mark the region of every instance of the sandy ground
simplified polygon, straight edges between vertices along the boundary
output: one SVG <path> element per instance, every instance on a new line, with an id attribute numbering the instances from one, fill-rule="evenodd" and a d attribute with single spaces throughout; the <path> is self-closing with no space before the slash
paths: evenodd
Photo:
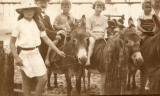
<path id="1" fill-rule="evenodd" d="M 93 74 L 91 75 L 91 79 L 90 92 L 88 89 L 87 83 L 88 85 L 87 74 L 86 76 L 85 82 L 87 91 L 84 91 L 83 80 L 80 81 L 82 81 L 81 88 L 82 92 L 81 93 L 83 96 L 86 95 L 84 96 L 89 95 L 99 95 L 100 87 L 100 75 L 98 74 Z M 57 78 L 58 80 L 57 79 L 58 83 L 58 88 L 53 88 L 53 90 L 47 90 L 47 86 L 45 87 L 45 91 L 44 93 L 52 94 L 60 96 L 62 95 L 66 95 L 67 93 L 66 87 L 67 87 L 65 78 L 63 74 L 58 74 Z M 21 75 L 19 70 L 18 70 L 16 66 L 15 71 L 14 81 L 17 83 L 21 83 L 22 81 Z M 75 82 L 75 77 L 72 77 L 72 88 L 73 86 L 72 95 L 74 96 L 76 95 Z M 126 92 L 126 94 L 130 95 L 134 95 L 138 94 L 138 90 L 136 90 L 138 89 Z M 139 70 L 136 75 L 136 83 L 139 88 Z M 55 87 L 54 86 L 54 77 L 52 73 L 51 80 L 51 86 Z M 87 73 L 87 71 L 85 72 Z"/>

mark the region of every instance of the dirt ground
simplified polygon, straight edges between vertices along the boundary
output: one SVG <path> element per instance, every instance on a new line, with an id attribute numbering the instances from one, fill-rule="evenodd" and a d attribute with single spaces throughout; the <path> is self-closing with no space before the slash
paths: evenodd
<path id="1" fill-rule="evenodd" d="M 87 91 L 84 91 L 83 80 L 82 81 L 82 95 L 99 95 L 100 87 L 100 75 L 98 74 L 92 74 L 91 76 L 91 80 L 90 91 L 88 91 L 87 83 L 88 85 L 87 74 L 86 76 L 85 82 Z M 47 90 L 47 87 L 45 87 L 45 89 L 44 93 L 53 94 L 61 96 L 62 95 L 66 95 L 67 91 L 66 88 L 67 84 L 66 86 L 66 81 L 64 75 L 62 74 L 58 74 L 58 81 L 57 79 L 58 83 L 58 88 L 52 88 L 54 89 L 52 90 Z M 10 52 L 9 47 L 10 34 L 0 34 L 0 41 L 3 40 L 4 42 L 4 48 L 6 52 Z M 22 81 L 21 73 L 20 72 L 17 66 L 15 66 L 15 71 L 14 82 L 17 83 L 21 83 Z M 72 87 L 73 85 L 72 95 L 74 96 L 75 93 L 76 95 L 75 82 L 75 77 L 72 77 Z M 136 75 L 136 81 L 138 87 L 139 85 L 139 70 Z M 137 90 L 135 90 L 127 92 L 127 94 L 137 94 Z M 51 80 L 51 85 L 54 87 L 54 77 L 52 73 Z M 87 73 L 87 71 L 85 72 Z"/>
<path id="2" fill-rule="evenodd" d="M 81 88 L 82 92 L 80 93 L 83 95 L 99 95 L 100 87 L 100 75 L 98 74 L 93 74 L 91 75 L 91 79 L 90 92 L 88 89 L 87 83 L 88 85 L 87 74 L 86 76 L 85 82 L 86 86 L 86 89 L 88 90 L 84 91 L 83 80 L 80 81 L 82 81 Z M 47 86 L 45 87 L 45 91 L 44 93 L 59 95 L 59 96 L 62 95 L 66 95 L 67 93 L 66 86 L 67 88 L 65 77 L 63 74 L 58 74 L 57 78 L 58 80 L 57 79 L 58 83 L 58 88 L 53 88 L 53 90 L 47 90 Z M 16 66 L 15 67 L 15 71 L 14 82 L 19 83 L 23 82 L 22 81 L 21 75 L 20 72 Z M 75 96 L 74 94 L 76 94 L 75 83 L 75 77 L 72 77 L 72 85 L 73 89 L 72 91 L 72 95 Z M 131 90 L 133 91 L 129 91 L 125 94 L 133 95 L 138 94 L 138 91 L 136 90 Z M 138 87 L 139 85 L 139 70 L 136 75 L 136 83 Z M 51 80 L 51 86 L 55 87 L 54 86 L 54 76 L 52 73 Z M 87 71 L 85 72 L 87 73 Z"/>

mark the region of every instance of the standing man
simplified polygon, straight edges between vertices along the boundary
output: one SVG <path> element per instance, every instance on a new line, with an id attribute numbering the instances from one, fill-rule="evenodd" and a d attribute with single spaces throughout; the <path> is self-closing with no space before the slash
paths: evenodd
<path id="1" fill-rule="evenodd" d="M 56 30 L 55 32 L 50 22 L 50 17 L 46 14 L 46 10 L 48 6 L 48 2 L 51 0 L 35 0 L 35 1 L 40 8 L 41 8 L 42 12 L 40 15 L 40 18 L 44 24 L 46 29 L 46 33 L 48 37 L 52 40 L 54 39 L 57 33 L 56 34 Z M 47 53 L 48 47 L 44 42 L 44 41 L 41 40 L 41 44 L 39 49 L 42 57 L 43 59 L 44 61 L 45 59 L 45 57 Z"/>

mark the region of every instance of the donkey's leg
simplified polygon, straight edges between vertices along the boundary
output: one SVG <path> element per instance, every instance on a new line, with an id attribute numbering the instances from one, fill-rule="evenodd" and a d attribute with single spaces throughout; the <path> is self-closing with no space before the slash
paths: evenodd
<path id="1" fill-rule="evenodd" d="M 131 82 L 132 86 L 132 89 L 136 89 L 137 88 L 135 80 L 135 75 L 137 71 L 135 68 L 132 72 L 132 84 Z"/>
<path id="2" fill-rule="evenodd" d="M 126 87 L 127 85 L 127 90 L 131 89 L 130 88 L 130 84 L 131 74 L 131 69 L 129 69 L 127 75 L 127 82 Z"/>
<path id="3" fill-rule="evenodd" d="M 157 89 L 158 85 L 157 87 L 159 79 L 158 77 L 154 75 L 155 76 L 149 76 L 149 93 L 152 94 L 157 94 L 157 91 L 156 93 Z"/>
<path id="4" fill-rule="evenodd" d="M 105 81 L 106 73 L 101 73 L 101 84 L 100 95 L 105 95 Z"/>
<path id="5" fill-rule="evenodd" d="M 84 73 L 84 68 L 80 67 L 79 68 L 79 69 L 76 74 L 76 87 L 77 95 L 80 96 L 81 94 L 81 78 Z"/>
<path id="6" fill-rule="evenodd" d="M 85 68 L 83 68 L 83 78 L 82 76 L 83 80 L 83 84 L 84 86 L 83 85 L 84 91 L 85 92 L 86 92 L 86 88 L 85 79 Z"/>
<path id="7" fill-rule="evenodd" d="M 158 82 L 157 89 L 157 93 L 160 94 L 160 90 L 159 92 L 160 88 L 160 79 Z"/>
<path id="8" fill-rule="evenodd" d="M 140 72 L 140 88 L 139 93 L 141 94 L 145 94 L 145 87 L 147 79 L 147 77 L 145 73 L 141 71 Z"/>
<path id="9" fill-rule="evenodd" d="M 77 95 L 80 96 L 81 92 L 81 77 L 77 76 L 79 77 L 76 76 L 76 87 Z"/>
<path id="10" fill-rule="evenodd" d="M 90 92 L 90 82 L 91 72 L 88 71 L 87 75 L 88 73 L 87 77 L 88 75 L 88 89 Z"/>
<path id="11" fill-rule="evenodd" d="M 67 84 L 67 96 L 70 96 L 71 94 L 72 88 L 71 81 L 71 77 L 68 72 L 67 74 L 66 72 L 65 76 Z"/>
<path id="12" fill-rule="evenodd" d="M 48 79 L 47 86 L 48 90 L 52 90 L 52 88 L 50 82 L 51 72 L 52 74 L 51 70 L 48 69 L 47 71 L 47 75 Z"/>
<path id="13" fill-rule="evenodd" d="M 55 88 L 58 88 L 57 78 L 57 74 L 55 72 L 54 75 L 54 82 Z"/>

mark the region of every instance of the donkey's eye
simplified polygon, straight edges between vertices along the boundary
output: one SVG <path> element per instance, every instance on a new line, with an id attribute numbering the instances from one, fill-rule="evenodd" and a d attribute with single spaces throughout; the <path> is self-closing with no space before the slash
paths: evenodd
<path id="1" fill-rule="evenodd" d="M 76 43 L 78 41 L 75 39 L 73 39 L 73 42 Z"/>
<path id="2" fill-rule="evenodd" d="M 129 44 L 130 42 L 128 40 L 124 43 Z"/>

